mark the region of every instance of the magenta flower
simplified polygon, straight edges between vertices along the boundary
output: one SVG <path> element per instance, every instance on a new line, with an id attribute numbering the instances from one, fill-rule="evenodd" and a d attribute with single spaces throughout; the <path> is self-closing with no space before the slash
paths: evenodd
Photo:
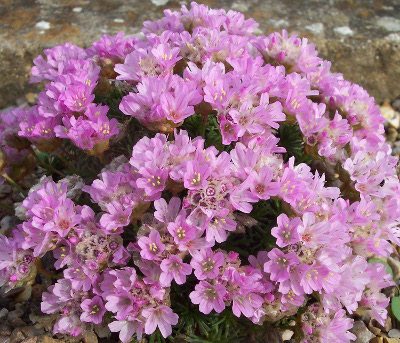
<path id="1" fill-rule="evenodd" d="M 224 264 L 224 257 L 222 252 L 218 252 L 214 254 L 211 248 L 207 248 L 201 250 L 194 255 L 190 263 L 194 269 L 194 273 L 198 280 L 213 279 L 217 277 L 219 273 L 219 267 Z"/>
<path id="2" fill-rule="evenodd" d="M 171 284 L 172 279 L 174 279 L 178 285 L 184 284 L 186 280 L 186 276 L 191 274 L 193 268 L 188 264 L 182 262 L 181 258 L 175 255 L 171 255 L 168 259 L 163 260 L 160 266 L 162 272 L 160 276 L 160 282 L 162 286 L 169 287 Z"/>
<path id="3" fill-rule="evenodd" d="M 165 72 L 171 72 L 173 67 L 177 61 L 178 61 L 183 58 L 177 55 L 180 53 L 180 49 L 176 47 L 171 49 L 168 44 L 160 44 L 151 50 L 152 55 L 156 58 L 156 59 L 158 63 L 162 68 L 161 69 Z"/>
<path id="4" fill-rule="evenodd" d="M 165 245 L 161 243 L 160 239 L 160 235 L 158 231 L 154 230 L 152 230 L 149 236 L 149 237 L 144 236 L 139 238 L 138 243 L 141 249 L 140 253 L 141 257 L 148 260 L 152 260 L 156 259 L 159 254 L 164 251 L 165 247 Z"/>
<path id="5" fill-rule="evenodd" d="M 303 214 L 303 223 L 297 227 L 297 231 L 300 237 L 301 242 L 307 247 L 311 248 L 320 246 L 321 245 L 329 243 L 331 239 L 330 235 L 328 233 L 330 229 L 330 222 L 323 221 L 319 222 L 316 222 L 316 218 L 313 212 L 308 212 Z"/>
<path id="6" fill-rule="evenodd" d="M 270 260 L 264 264 L 264 270 L 266 273 L 270 273 L 270 277 L 272 281 L 281 282 L 287 280 L 290 276 L 289 270 L 292 265 L 296 265 L 300 262 L 297 256 L 294 252 L 285 254 L 280 250 L 274 247 L 268 254 Z"/>
<path id="7" fill-rule="evenodd" d="M 178 321 L 178 315 L 174 313 L 170 308 L 164 305 L 161 305 L 156 308 L 150 308 L 142 310 L 142 315 L 147 319 L 145 326 L 145 333 L 149 335 L 153 333 L 156 329 L 158 327 L 161 333 L 164 338 L 168 337 L 172 333 L 172 329 L 171 325 L 176 325 Z"/>
<path id="8" fill-rule="evenodd" d="M 160 113 L 166 118 L 176 124 L 180 124 L 188 117 L 194 114 L 194 110 L 193 106 L 188 106 L 187 93 L 181 93 L 175 96 L 170 92 L 165 92 L 160 95 Z"/>
<path id="9" fill-rule="evenodd" d="M 130 216 L 132 212 L 132 208 L 124 208 L 120 203 L 116 201 L 112 201 L 111 203 L 107 204 L 108 213 L 104 213 L 100 219 L 100 225 L 104 228 L 106 233 L 113 234 L 119 234 L 123 232 L 122 228 L 130 223 Z"/>
<path id="10" fill-rule="evenodd" d="M 283 213 L 278 216 L 277 221 L 278 226 L 271 229 L 271 234 L 278 239 L 276 243 L 279 247 L 284 247 L 290 244 L 298 243 L 300 237 L 297 231 L 297 228 L 302 222 L 300 218 L 296 217 L 290 220 L 286 214 Z"/>
<path id="11" fill-rule="evenodd" d="M 81 320 L 87 322 L 91 322 L 95 324 L 99 324 L 102 322 L 103 316 L 106 311 L 105 307 L 104 306 L 102 298 L 96 295 L 91 299 L 85 299 L 80 305 L 83 312 L 80 317 Z"/>
<path id="12" fill-rule="evenodd" d="M 176 217 L 175 222 L 170 222 L 167 227 L 168 231 L 174 239 L 174 242 L 180 246 L 180 247 L 185 244 L 193 240 L 197 237 L 197 230 L 195 226 L 188 224 L 186 218 L 182 215 Z"/>
<path id="13" fill-rule="evenodd" d="M 255 312 L 255 310 L 261 307 L 263 303 L 263 299 L 261 296 L 254 293 L 243 294 L 239 294 L 235 295 L 233 299 L 232 311 L 238 318 L 242 314 L 249 318 L 253 316 Z"/>
<path id="14" fill-rule="evenodd" d="M 272 196 L 277 196 L 280 192 L 280 187 L 278 182 L 272 182 L 273 177 L 273 173 L 268 166 L 264 166 L 259 172 L 260 173 L 252 172 L 251 176 L 252 182 L 250 186 L 250 189 L 254 195 L 258 196 L 260 199 L 267 200 Z"/>
<path id="15" fill-rule="evenodd" d="M 81 220 L 81 216 L 76 213 L 74 203 L 73 201 L 67 198 L 61 198 L 58 207 L 55 207 L 53 212 L 51 221 L 47 222 L 43 227 L 43 231 L 54 231 L 58 233 L 62 237 L 64 237 L 73 229 L 79 224 Z M 46 208 L 42 212 L 47 211 L 50 210 Z"/>
<path id="16" fill-rule="evenodd" d="M 138 179 L 136 182 L 137 187 L 144 189 L 147 196 L 152 196 L 160 193 L 164 190 L 166 181 L 168 177 L 168 170 L 158 168 L 155 166 L 150 167 L 140 168 L 139 172 L 143 177 Z"/>
<path id="17" fill-rule="evenodd" d="M 167 204 L 166 200 L 162 198 L 158 200 L 154 201 L 154 206 L 156 210 L 154 213 L 154 217 L 161 222 L 165 223 L 169 223 L 175 220 L 179 212 L 180 206 L 181 206 L 181 202 L 180 198 L 176 197 L 172 197 L 169 203 Z"/>
<path id="18" fill-rule="evenodd" d="M 192 160 L 187 163 L 187 169 L 184 175 L 184 184 L 185 188 L 193 190 L 200 189 L 204 188 L 207 184 L 207 179 L 210 174 L 211 170 L 207 164 L 199 164 L 196 160 Z"/>
<path id="19" fill-rule="evenodd" d="M 139 319 L 135 318 L 130 319 L 130 320 L 113 321 L 112 323 L 108 324 L 108 326 L 111 332 L 120 332 L 119 335 L 119 339 L 124 343 L 128 342 L 136 332 L 138 340 L 142 339 L 142 335 L 144 328 L 143 324 Z"/>
<path id="20" fill-rule="evenodd" d="M 225 208 L 218 213 L 213 216 L 214 217 L 209 218 L 208 223 L 206 227 L 206 238 L 207 242 L 211 242 L 215 240 L 216 242 L 221 243 L 227 240 L 227 231 L 231 232 L 236 230 L 237 222 L 227 217 L 229 210 Z"/>
<path id="21" fill-rule="evenodd" d="M 81 83 L 77 83 L 77 84 L 69 87 L 65 92 L 63 98 L 64 103 L 66 107 L 72 111 L 80 112 L 85 110 L 85 109 L 95 98 L 94 94 L 92 94 L 93 88 Z"/>
<path id="22" fill-rule="evenodd" d="M 318 265 L 314 262 L 312 266 L 304 273 L 300 284 L 303 288 L 305 293 L 310 294 L 314 291 L 320 291 L 323 286 L 323 280 L 327 278 L 330 272 L 327 266 L 323 265 Z"/>
<path id="23" fill-rule="evenodd" d="M 199 309 L 201 313 L 208 314 L 214 309 L 217 313 L 221 313 L 225 309 L 224 297 L 227 293 L 225 286 L 221 285 L 212 285 L 205 281 L 200 281 L 200 283 L 195 286 L 195 291 L 192 291 L 189 296 L 193 304 L 199 304 Z"/>

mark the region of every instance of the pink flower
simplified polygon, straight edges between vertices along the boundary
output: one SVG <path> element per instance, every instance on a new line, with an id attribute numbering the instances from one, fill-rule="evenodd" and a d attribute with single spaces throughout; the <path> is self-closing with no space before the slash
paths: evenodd
<path id="1" fill-rule="evenodd" d="M 241 314 L 249 318 L 253 316 L 255 312 L 255 310 L 261 307 L 263 303 L 263 299 L 261 296 L 254 293 L 242 294 L 238 293 L 233 299 L 232 312 L 236 315 L 234 316 L 240 317 Z"/>
<path id="2" fill-rule="evenodd" d="M 100 225 L 104 228 L 106 233 L 111 234 L 119 234 L 123 232 L 122 228 L 130 223 L 130 216 L 132 212 L 132 208 L 124 208 L 120 203 L 116 201 L 112 201 L 111 203 L 107 204 L 108 213 L 103 214 L 100 220 Z"/>
<path id="3" fill-rule="evenodd" d="M 195 291 L 191 292 L 189 296 L 193 304 L 199 304 L 199 309 L 201 313 L 208 314 L 214 309 L 217 313 L 221 313 L 225 309 L 225 304 L 223 299 L 227 292 L 224 285 L 212 285 L 205 281 L 200 281 L 200 283 L 195 286 Z"/>
<path id="4" fill-rule="evenodd" d="M 296 217 L 290 220 L 286 214 L 283 213 L 278 216 L 277 221 L 278 226 L 271 229 L 271 234 L 278 239 L 276 243 L 279 247 L 284 247 L 290 244 L 298 243 L 299 239 L 299 235 L 297 231 L 297 228 L 302 222 L 300 218 Z"/>
<path id="5" fill-rule="evenodd" d="M 164 190 L 166 181 L 168 177 L 168 172 L 165 168 L 161 169 L 154 166 L 150 166 L 148 167 L 140 168 L 139 172 L 142 174 L 142 178 L 139 178 L 136 182 L 137 187 L 144 189 L 147 196 L 160 195 L 163 190 Z"/>
<path id="6" fill-rule="evenodd" d="M 172 197 L 169 203 L 167 204 L 166 200 L 162 198 L 158 200 L 154 201 L 154 206 L 156 210 L 154 213 L 154 217 L 161 222 L 165 223 L 169 223 L 175 220 L 179 212 L 181 202 L 180 198 L 176 197 Z"/>
<path id="7" fill-rule="evenodd" d="M 194 269 L 194 273 L 198 280 L 213 279 L 217 277 L 219 273 L 219 267 L 224 264 L 224 257 L 222 251 L 214 254 L 211 248 L 206 248 L 201 250 L 193 256 L 190 264 Z"/>
<path id="8" fill-rule="evenodd" d="M 193 240 L 197 237 L 197 230 L 195 226 L 188 224 L 186 218 L 182 215 L 176 217 L 175 222 L 170 222 L 167 227 L 168 231 L 174 239 L 174 242 L 179 245 L 180 249 L 184 246 L 183 245 Z"/>
<path id="9" fill-rule="evenodd" d="M 156 259 L 159 254 L 164 251 L 165 247 L 165 245 L 161 243 L 160 239 L 160 235 L 158 231 L 154 230 L 153 229 L 150 233 L 149 237 L 144 236 L 139 238 L 138 243 L 138 244 L 142 250 L 140 252 L 141 257 L 148 260 L 152 260 Z"/>
<path id="10" fill-rule="evenodd" d="M 149 335 L 153 333 L 156 329 L 158 327 L 161 333 L 164 338 L 168 337 L 172 333 L 172 329 L 171 325 L 176 325 L 178 321 L 178 315 L 174 313 L 170 308 L 164 305 L 161 305 L 156 308 L 150 308 L 142 310 L 142 315 L 147 319 L 145 326 L 145 333 Z"/>
<path id="11" fill-rule="evenodd" d="M 200 189 L 204 188 L 207 184 L 207 179 L 211 171 L 208 165 L 204 164 L 200 165 L 196 160 L 192 160 L 187 163 L 187 169 L 184 175 L 184 184 L 185 188 L 193 190 Z"/>
<path id="12" fill-rule="evenodd" d="M 191 274 L 193 268 L 189 264 L 183 263 L 179 257 L 175 255 L 171 255 L 168 259 L 163 260 L 160 266 L 162 272 L 160 276 L 160 282 L 162 286 L 169 287 L 171 284 L 172 279 L 174 279 L 178 285 L 184 284 L 186 280 L 186 276 Z"/>
<path id="13" fill-rule="evenodd" d="M 227 231 L 231 231 L 231 232 L 236 230 L 237 223 L 233 220 L 227 217 L 229 210 L 225 208 L 220 211 L 220 212 L 209 218 L 208 223 L 206 227 L 206 238 L 207 242 L 211 242 L 215 240 L 216 242 L 221 243 L 227 240 Z"/>
<path id="14" fill-rule="evenodd" d="M 267 254 L 270 260 L 264 264 L 264 272 L 270 273 L 270 277 L 272 281 L 281 282 L 287 280 L 290 276 L 289 271 L 291 266 L 299 264 L 299 260 L 296 254 L 292 252 L 293 253 L 284 254 L 280 249 L 274 248 Z"/>
<path id="15" fill-rule="evenodd" d="M 81 308 L 84 312 L 81 314 L 80 319 L 83 321 L 87 322 L 91 322 L 95 324 L 100 324 L 102 321 L 103 316 L 106 311 L 106 310 L 103 303 L 102 298 L 96 295 L 92 299 L 88 299 L 84 300 L 81 304 Z"/>
<path id="16" fill-rule="evenodd" d="M 135 332 L 139 341 L 142 337 L 143 329 L 144 329 L 143 324 L 139 319 L 133 318 L 129 320 L 116 321 L 112 321 L 114 322 L 108 324 L 108 326 L 111 332 L 120 332 L 119 335 L 119 339 L 124 343 L 128 342 L 132 337 Z"/>
<path id="17" fill-rule="evenodd" d="M 260 199 L 267 200 L 272 196 L 277 196 L 280 192 L 280 186 L 278 182 L 272 182 L 273 174 L 272 170 L 268 166 L 264 166 L 259 173 L 253 171 L 251 174 L 252 182 L 250 186 L 250 189 L 254 195 L 258 196 Z"/>

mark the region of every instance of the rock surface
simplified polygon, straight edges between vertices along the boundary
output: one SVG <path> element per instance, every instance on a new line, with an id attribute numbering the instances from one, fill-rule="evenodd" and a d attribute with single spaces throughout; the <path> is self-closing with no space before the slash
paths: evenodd
<path id="1" fill-rule="evenodd" d="M 267 34 L 284 28 L 307 38 L 315 44 L 322 57 L 332 61 L 333 71 L 343 73 L 345 78 L 366 88 L 379 104 L 386 99 L 396 99 L 400 94 L 400 2 L 396 0 L 300 0 L 208 0 L 199 2 L 214 8 L 232 9 L 243 12 L 247 18 L 252 17 L 260 23 L 260 31 Z M 179 10 L 182 4 L 190 6 L 189 1 L 155 0 L 148 1 L 134 0 L 2 0 L 0 4 L 0 72 L 2 79 L 0 86 L 0 108 L 16 104 L 17 100 L 29 92 L 35 93 L 43 89 L 43 85 L 30 85 L 28 81 L 33 59 L 45 49 L 69 41 L 82 47 L 89 46 L 94 40 L 98 40 L 103 33 L 113 34 L 124 30 L 128 35 L 138 33 L 144 20 L 154 20 L 162 17 L 164 9 Z"/>

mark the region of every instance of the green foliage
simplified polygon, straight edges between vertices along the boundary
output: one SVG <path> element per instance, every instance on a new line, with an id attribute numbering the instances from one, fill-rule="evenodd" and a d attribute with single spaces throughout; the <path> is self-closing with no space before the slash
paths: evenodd
<path id="1" fill-rule="evenodd" d="M 276 219 L 279 214 L 283 212 L 280 201 L 271 199 L 269 200 L 260 201 L 255 204 L 254 203 L 252 212 L 248 215 L 237 213 L 235 220 L 238 226 L 236 232 L 230 235 L 226 241 L 220 244 L 220 248 L 227 251 L 234 251 L 238 253 L 243 261 L 247 261 L 249 255 L 254 255 L 256 256 L 259 251 L 269 250 L 274 247 L 276 239 L 271 234 L 272 227 L 276 226 Z"/>
<path id="2" fill-rule="evenodd" d="M 37 155 L 38 155 L 39 160 L 50 166 L 56 170 L 62 170 L 65 165 L 60 158 L 52 154 L 48 153 L 39 152 Z M 51 170 L 50 169 L 49 173 L 52 174 Z"/>
<path id="3" fill-rule="evenodd" d="M 283 154 L 284 160 L 286 163 L 290 157 L 294 156 L 297 163 L 303 162 L 305 161 L 298 161 L 303 157 L 304 151 L 304 145 L 302 137 L 303 137 L 300 129 L 298 125 L 295 125 L 287 123 L 282 123 L 277 131 L 277 136 L 280 140 L 278 146 L 284 147 L 287 153 Z"/>
<path id="4" fill-rule="evenodd" d="M 282 205 L 280 200 L 271 199 L 267 200 L 262 200 L 254 204 L 253 205 L 253 209 L 250 214 L 250 216 L 258 221 L 265 223 L 272 221 L 276 222 L 276 217 L 280 214 L 284 212 Z"/>
<path id="5" fill-rule="evenodd" d="M 189 135 L 190 136 L 194 138 L 194 137 L 201 136 L 203 118 L 201 114 L 195 114 L 191 116 L 187 118 L 186 118 L 183 124 L 183 125 L 179 128 L 187 131 Z"/>
<path id="6" fill-rule="evenodd" d="M 189 278 L 189 285 L 183 289 L 180 286 L 173 284 L 171 292 L 172 307 L 175 313 L 179 314 L 179 321 L 177 325 L 173 327 L 173 332 L 172 337 L 175 337 L 175 342 L 208 343 L 213 343 L 217 342 L 222 343 L 239 342 L 240 333 L 245 333 L 246 329 L 238 318 L 233 315 L 231 308 L 228 308 L 219 314 L 213 312 L 208 315 L 203 314 L 198 310 L 198 306 L 191 303 L 189 297 L 189 293 L 198 281 L 193 276 Z"/>
<path id="7" fill-rule="evenodd" d="M 398 295 L 397 297 L 393 297 L 391 301 L 391 309 L 393 313 L 397 320 L 400 320 L 400 298 Z"/>
<path id="8" fill-rule="evenodd" d="M 225 146 L 222 142 L 222 136 L 220 132 L 219 125 L 217 119 L 216 114 L 208 114 L 207 121 L 204 125 L 203 116 L 199 114 L 195 114 L 185 119 L 184 124 L 180 128 L 188 132 L 189 136 L 194 137 L 202 136 L 205 140 L 205 147 L 214 146 L 220 151 L 226 151 L 228 152 L 234 148 L 235 144 L 233 143 Z"/>

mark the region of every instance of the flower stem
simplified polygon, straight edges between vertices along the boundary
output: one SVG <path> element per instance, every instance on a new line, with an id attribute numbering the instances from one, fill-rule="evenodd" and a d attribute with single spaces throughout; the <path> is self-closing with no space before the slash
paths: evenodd
<path id="1" fill-rule="evenodd" d="M 19 190 L 24 197 L 24 199 L 27 195 L 26 193 L 22 188 L 22 187 L 17 184 L 10 176 L 3 171 L 1 171 L 0 174 L 2 176 L 12 185 Z"/>
<path id="2" fill-rule="evenodd" d="M 5 204 L 1 202 L 0 203 L 0 207 L 2 207 L 6 209 L 14 211 L 14 208 L 12 206 Z"/>
<path id="3" fill-rule="evenodd" d="M 208 115 L 203 115 L 202 118 L 203 118 L 202 123 L 201 131 L 200 133 L 202 138 L 206 139 L 205 135 L 206 127 L 208 120 Z"/>
<path id="4" fill-rule="evenodd" d="M 30 151 L 34 156 L 40 165 L 46 169 L 50 172 L 51 171 L 63 177 L 67 176 L 63 173 L 57 170 L 56 169 L 45 162 L 41 160 L 32 147 L 32 145 L 29 149 Z"/>
<path id="5" fill-rule="evenodd" d="M 71 173 L 75 174 L 79 174 L 79 172 L 73 167 L 71 163 L 70 164 L 66 158 L 65 158 L 60 154 L 56 154 L 57 157 L 67 166 L 68 166 L 68 167 L 71 172 Z"/>
<path id="6" fill-rule="evenodd" d="M 61 279 L 62 277 L 63 276 L 57 275 L 43 268 L 42 262 L 41 259 L 37 259 L 36 264 L 38 274 L 39 273 L 47 277 L 55 279 Z"/>

